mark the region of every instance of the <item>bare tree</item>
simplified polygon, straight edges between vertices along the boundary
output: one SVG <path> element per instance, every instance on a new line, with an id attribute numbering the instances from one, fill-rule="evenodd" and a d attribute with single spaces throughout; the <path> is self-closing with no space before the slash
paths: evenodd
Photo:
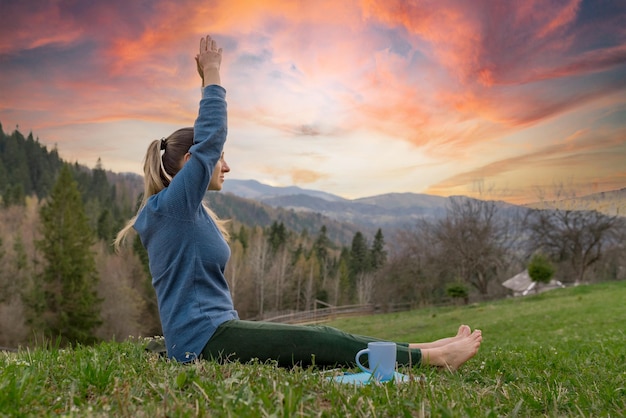
<path id="1" fill-rule="evenodd" d="M 440 258 L 441 250 L 438 242 L 434 238 L 433 233 L 434 225 L 422 219 L 412 228 L 404 228 L 396 232 L 390 249 L 388 261 L 377 274 L 374 298 L 376 303 L 384 304 L 405 303 L 412 303 L 429 304 L 435 302 L 442 295 L 445 282 L 445 273 L 441 268 Z"/>
<path id="2" fill-rule="evenodd" d="M 372 302 L 373 293 L 375 280 L 375 274 L 372 272 L 360 272 L 357 276 L 357 292 L 358 300 L 359 304 L 367 304 Z"/>
<path id="3" fill-rule="evenodd" d="M 306 273 L 308 270 L 306 258 L 303 253 L 299 253 L 294 263 L 292 276 L 295 288 L 295 309 L 298 311 L 304 308 L 302 303 L 303 287 L 303 283 L 305 279 Z"/>
<path id="4" fill-rule="evenodd" d="M 505 217 L 499 216 L 497 202 L 480 200 L 462 197 L 451 197 L 446 217 L 435 224 L 433 232 L 433 239 L 440 245 L 441 255 L 446 259 L 441 265 L 441 269 L 451 269 L 454 275 L 473 286 L 483 295 L 487 295 L 490 282 L 499 276 L 508 258 L 508 249 L 512 242 L 511 225 Z"/>
<path id="5" fill-rule="evenodd" d="M 129 249 L 124 248 L 120 254 L 111 254 L 105 242 L 99 241 L 94 247 L 98 272 L 101 279 L 98 284 L 98 293 L 103 299 L 100 312 L 103 322 L 97 330 L 96 334 L 100 339 L 107 340 L 114 339 L 121 340 L 131 335 L 135 336 L 148 335 L 149 330 L 160 328 L 159 317 L 150 317 L 146 301 L 142 297 L 143 278 L 144 272 L 140 261 Z"/>
<path id="6" fill-rule="evenodd" d="M 258 313 L 262 318 L 264 311 L 265 304 L 266 274 L 269 265 L 268 261 L 270 249 L 267 241 L 259 227 L 255 228 L 253 236 L 251 240 L 252 244 L 250 247 L 249 256 L 249 262 L 252 268 L 256 285 L 256 297 L 258 305 Z"/>
<path id="7" fill-rule="evenodd" d="M 289 258 L 289 252 L 286 246 L 281 246 L 274 255 L 272 265 L 269 271 L 269 274 L 273 281 L 274 289 L 273 311 L 279 311 L 282 309 L 285 290 L 285 284 L 290 261 Z"/>
<path id="8" fill-rule="evenodd" d="M 546 209 L 542 210 L 533 210 L 529 219 L 530 238 L 529 243 L 532 248 L 541 249 L 551 256 L 554 261 L 559 262 L 569 263 L 575 278 L 575 282 L 584 282 L 585 274 L 589 267 L 600 260 L 607 249 L 620 245 L 620 234 L 623 234 L 624 220 L 618 216 L 608 216 L 594 210 L 584 211 L 553 209 Z"/>
<path id="9" fill-rule="evenodd" d="M 239 283 L 241 274 L 244 267 L 245 261 L 244 259 L 245 251 L 241 241 L 235 240 L 230 243 L 231 255 L 226 267 L 226 277 L 231 293 L 234 304 L 238 302 Z"/>
<path id="10" fill-rule="evenodd" d="M 304 299 L 304 309 L 313 309 L 314 307 L 316 297 L 316 288 L 315 284 L 319 279 L 319 274 L 320 268 L 318 260 L 315 256 L 310 256 L 306 263 L 308 273 L 304 287 L 302 291 Z"/>

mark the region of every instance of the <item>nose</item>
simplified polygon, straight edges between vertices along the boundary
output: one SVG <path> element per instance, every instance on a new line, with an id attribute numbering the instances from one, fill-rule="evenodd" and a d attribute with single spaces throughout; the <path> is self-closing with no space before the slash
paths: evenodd
<path id="1" fill-rule="evenodd" d="M 224 172 L 228 172 L 230 171 L 230 167 L 229 166 L 225 160 L 223 160 L 222 165 L 222 171 Z"/>

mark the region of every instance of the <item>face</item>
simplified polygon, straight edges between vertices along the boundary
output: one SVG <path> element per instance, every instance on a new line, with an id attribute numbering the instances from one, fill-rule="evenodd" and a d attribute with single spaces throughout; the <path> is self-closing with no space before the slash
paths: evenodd
<path id="1" fill-rule="evenodd" d="M 226 162 L 224 158 L 224 152 L 221 156 L 217 162 L 214 168 L 207 190 L 221 191 L 224 180 L 224 175 L 230 171 L 230 168 Z M 186 153 L 183 159 L 182 166 L 188 161 L 191 156 L 191 153 Z"/>
<path id="2" fill-rule="evenodd" d="M 217 191 L 221 190 L 224 180 L 224 175 L 230 171 L 230 169 L 224 158 L 224 153 L 222 153 L 221 157 L 215 165 L 209 185 L 208 190 L 213 190 Z"/>

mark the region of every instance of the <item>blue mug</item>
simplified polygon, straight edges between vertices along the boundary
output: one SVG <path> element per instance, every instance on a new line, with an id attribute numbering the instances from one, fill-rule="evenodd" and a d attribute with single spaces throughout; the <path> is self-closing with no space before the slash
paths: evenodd
<path id="1" fill-rule="evenodd" d="M 362 371 L 369 373 L 378 381 L 384 381 L 391 380 L 394 376 L 396 365 L 396 343 L 393 342 L 377 341 L 368 343 L 368 348 L 359 351 L 356 355 L 355 359 L 358 366 Z M 366 353 L 368 356 L 368 362 L 369 368 L 365 368 L 360 361 L 360 357 Z"/>

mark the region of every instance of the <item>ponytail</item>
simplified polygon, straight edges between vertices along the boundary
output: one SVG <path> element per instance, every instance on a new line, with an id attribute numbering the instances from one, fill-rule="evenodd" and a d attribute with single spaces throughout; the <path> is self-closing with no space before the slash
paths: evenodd
<path id="1" fill-rule="evenodd" d="M 137 215 L 146 204 L 150 196 L 156 194 L 169 185 L 172 179 L 181 168 L 184 155 L 188 152 L 193 143 L 193 127 L 178 129 L 167 138 L 152 141 L 148 147 L 144 161 L 144 190 L 142 199 L 137 212 L 118 233 L 113 243 L 115 250 L 118 251 L 135 224 Z M 203 202 L 203 206 L 209 215 L 216 223 L 224 238 L 228 241 L 229 234 L 226 228 L 227 221 L 219 219 L 215 213 Z"/>

